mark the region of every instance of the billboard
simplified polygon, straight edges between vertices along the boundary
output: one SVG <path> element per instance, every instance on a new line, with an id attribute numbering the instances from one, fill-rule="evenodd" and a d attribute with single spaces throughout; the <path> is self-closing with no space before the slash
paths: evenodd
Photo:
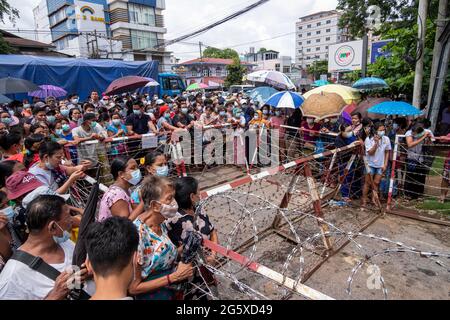
<path id="1" fill-rule="evenodd" d="M 389 57 L 391 56 L 391 52 L 386 50 L 386 48 L 383 48 L 390 42 L 394 40 L 383 40 L 381 41 L 373 42 L 371 48 L 371 56 L 370 63 L 374 63 L 380 56 Z"/>
<path id="2" fill-rule="evenodd" d="M 362 66 L 362 62 L 363 40 L 359 40 L 348 42 L 335 44 L 329 46 L 328 63 L 328 72 L 346 71 L 361 70 Z"/>

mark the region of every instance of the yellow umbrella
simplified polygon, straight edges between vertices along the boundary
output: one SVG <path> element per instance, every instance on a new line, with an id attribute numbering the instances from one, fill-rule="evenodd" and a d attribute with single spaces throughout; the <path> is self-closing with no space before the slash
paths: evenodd
<path id="1" fill-rule="evenodd" d="M 319 120 L 330 117 L 337 117 L 341 115 L 347 104 L 342 97 L 335 93 L 329 93 L 323 92 L 319 94 L 313 94 L 309 96 L 301 107 L 302 112 L 303 116 L 315 118 Z"/>
<path id="2" fill-rule="evenodd" d="M 329 84 L 331 85 L 327 85 L 319 87 L 309 91 L 304 94 L 303 95 L 305 99 L 314 94 L 320 94 L 321 92 L 334 93 L 338 94 L 339 95 L 343 98 L 347 105 L 358 102 L 361 100 L 361 96 L 359 90 L 346 86 L 333 84 Z"/>

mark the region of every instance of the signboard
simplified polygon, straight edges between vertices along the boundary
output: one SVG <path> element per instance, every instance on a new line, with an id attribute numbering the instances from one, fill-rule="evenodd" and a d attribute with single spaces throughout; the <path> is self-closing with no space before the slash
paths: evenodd
<path id="1" fill-rule="evenodd" d="M 384 47 L 390 42 L 394 41 L 392 40 L 384 40 L 382 41 L 373 42 L 372 44 L 371 51 L 371 56 L 370 63 L 374 63 L 376 60 L 377 59 L 382 56 L 386 57 L 390 57 L 391 56 L 391 52 L 386 50 L 387 49 L 382 47 Z"/>
<path id="2" fill-rule="evenodd" d="M 333 45 L 329 45 L 328 72 L 345 71 L 361 70 L 362 66 L 362 62 L 363 40 L 340 43 Z"/>
<path id="3" fill-rule="evenodd" d="M 106 34 L 105 14 L 103 5 L 98 4 L 89 2 L 75 0 L 75 16 L 77 21 L 79 31 L 92 32 L 93 30 L 97 30 L 97 32 L 102 34 Z"/>

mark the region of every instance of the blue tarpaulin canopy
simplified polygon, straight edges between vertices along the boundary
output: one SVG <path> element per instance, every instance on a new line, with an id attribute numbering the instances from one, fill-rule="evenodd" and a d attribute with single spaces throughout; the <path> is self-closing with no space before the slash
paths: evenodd
<path id="1" fill-rule="evenodd" d="M 64 58 L 43 57 L 24 55 L 0 55 L 0 78 L 11 76 L 28 80 L 38 85 L 46 84 L 55 85 L 64 89 L 69 93 L 75 93 L 79 95 L 81 100 L 85 100 L 89 95 L 91 91 L 95 90 L 100 93 L 104 92 L 110 83 L 116 79 L 122 77 L 132 75 L 158 79 L 158 61 L 135 62 L 101 59 L 86 59 Z M 15 95 L 15 99 L 25 98 L 26 94 Z"/>

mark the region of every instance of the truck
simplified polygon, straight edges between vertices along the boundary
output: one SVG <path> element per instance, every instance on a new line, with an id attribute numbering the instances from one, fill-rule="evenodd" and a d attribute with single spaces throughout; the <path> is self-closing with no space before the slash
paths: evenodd
<path id="1" fill-rule="evenodd" d="M 165 95 L 172 96 L 177 95 L 181 95 L 186 89 L 186 85 L 182 78 L 178 75 L 173 73 L 159 73 L 157 82 L 160 84 L 158 93 L 159 97 L 163 97 Z"/>

